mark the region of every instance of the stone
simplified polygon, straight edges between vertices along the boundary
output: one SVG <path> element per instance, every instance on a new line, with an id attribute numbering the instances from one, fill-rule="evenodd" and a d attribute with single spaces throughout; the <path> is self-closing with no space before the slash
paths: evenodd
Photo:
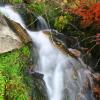
<path id="1" fill-rule="evenodd" d="M 16 35 L 7 25 L 7 24 L 3 17 L 1 15 L 0 20 L 0 53 L 2 53 L 10 51 L 16 48 L 20 48 L 22 44 L 22 43 L 19 37 L 17 36 Z"/>
<path id="2" fill-rule="evenodd" d="M 27 33 L 25 29 L 24 28 L 23 29 L 21 25 L 13 21 L 12 21 L 5 17 L 1 15 L 0 16 L 0 54 L 3 53 L 14 50 L 15 49 L 17 49 L 21 47 L 23 43 L 28 43 L 30 40 L 31 42 L 31 40 Z"/>
<path id="3" fill-rule="evenodd" d="M 81 56 L 81 52 L 79 50 L 75 49 L 69 49 L 69 51 L 73 53 L 76 57 L 80 57 Z"/>
<path id="4" fill-rule="evenodd" d="M 32 73 L 33 77 L 36 77 L 37 79 L 40 78 L 38 79 L 43 79 L 43 77 L 44 75 L 40 73 L 36 72 Z"/>
<path id="5" fill-rule="evenodd" d="M 28 34 L 26 30 L 18 23 L 13 21 L 14 20 L 11 20 L 6 17 L 5 16 L 5 21 L 6 19 L 7 23 L 9 26 L 16 34 L 21 40 L 22 42 L 27 43 L 31 41 L 31 39 Z"/>
<path id="6" fill-rule="evenodd" d="M 77 57 L 72 51 L 71 53 L 67 46 L 65 42 L 66 40 L 66 36 L 64 39 L 64 35 L 61 33 L 55 32 L 57 31 L 53 31 L 47 30 L 49 31 L 43 31 L 43 32 L 47 37 L 48 35 L 48 37 L 56 48 L 60 49 L 60 51 L 61 51 L 66 55 L 68 55 L 76 59 L 77 59 Z"/>

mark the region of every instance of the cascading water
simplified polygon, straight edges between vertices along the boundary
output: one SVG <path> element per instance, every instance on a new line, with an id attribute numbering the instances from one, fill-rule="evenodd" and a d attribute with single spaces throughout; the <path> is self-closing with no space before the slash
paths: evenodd
<path id="1" fill-rule="evenodd" d="M 91 72 L 87 69 L 86 65 L 82 62 L 81 63 L 77 60 L 67 55 L 66 55 L 59 50 L 59 49 L 54 46 L 48 37 L 48 36 L 43 33 L 43 31 L 34 32 L 27 29 L 26 28 L 23 21 L 22 20 L 18 13 L 17 13 L 9 6 L 3 6 L 5 7 L 0 7 L 0 12 L 1 12 L 6 16 L 12 20 L 19 23 L 25 28 L 32 39 L 33 41 L 36 45 L 38 49 L 38 52 L 39 56 L 36 71 L 38 71 L 44 74 L 44 80 L 46 84 L 47 89 L 49 98 L 49 100 L 94 100 L 91 89 L 88 88 L 88 83 L 90 82 L 91 85 L 91 80 L 90 76 Z"/>

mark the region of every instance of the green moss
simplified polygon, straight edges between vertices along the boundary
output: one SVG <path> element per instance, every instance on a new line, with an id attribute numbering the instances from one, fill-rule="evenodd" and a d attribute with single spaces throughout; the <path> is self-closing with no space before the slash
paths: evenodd
<path id="1" fill-rule="evenodd" d="M 0 0 L 0 3 L 10 3 L 11 4 L 22 3 L 22 0 Z"/>
<path id="2" fill-rule="evenodd" d="M 14 4 L 18 3 L 22 3 L 22 0 L 9 0 L 10 3 Z"/>
<path id="3" fill-rule="evenodd" d="M 21 49 L 18 49 L 7 53 L 1 54 L 0 55 L 0 100 L 4 100 L 2 99 L 9 98 L 6 100 L 28 100 L 28 96 L 27 89 L 24 83 L 23 82 L 23 74 L 22 69 L 24 69 L 26 67 L 28 59 L 29 59 L 30 55 L 30 51 L 28 46 L 24 45 Z"/>

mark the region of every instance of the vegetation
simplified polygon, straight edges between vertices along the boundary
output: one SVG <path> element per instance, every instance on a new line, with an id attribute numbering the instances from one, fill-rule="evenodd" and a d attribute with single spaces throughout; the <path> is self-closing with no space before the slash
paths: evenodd
<path id="1" fill-rule="evenodd" d="M 96 64 L 99 62 L 100 65 L 100 54 L 98 54 L 100 51 L 100 46 L 98 46 L 97 47 L 95 38 L 96 39 L 95 35 L 99 33 L 100 33 L 100 0 L 28 0 L 4 0 L 4 2 L 14 4 L 12 5 L 21 4 L 23 5 L 24 2 L 26 8 L 29 12 L 34 13 L 38 16 L 39 15 L 43 16 L 46 20 L 50 28 L 58 30 L 60 32 L 61 32 L 67 36 L 70 36 L 77 37 L 81 46 L 85 48 L 89 48 L 88 52 L 85 53 L 85 57 L 89 52 L 91 52 L 93 57 L 96 61 L 95 65 Z M 27 66 L 27 62 L 30 56 L 29 48 L 25 45 L 21 48 L 21 49 L 10 52 L 3 54 L 0 55 L 0 100 L 6 100 L 7 97 L 8 99 L 9 100 L 28 100 L 29 95 L 29 91 L 33 91 L 31 89 L 32 86 L 33 88 L 33 90 L 38 87 L 36 83 L 36 87 L 33 85 L 34 81 L 38 82 L 37 78 L 29 82 L 29 78 L 33 78 L 24 74 L 24 68 L 27 69 L 26 66 Z M 45 96 L 44 98 L 42 94 L 39 93 L 41 92 L 37 89 L 38 94 L 41 95 L 42 95 L 42 98 L 38 98 L 38 96 L 36 93 L 32 93 L 37 97 L 33 99 L 35 100 L 44 100 Z M 77 45 L 76 43 L 75 46 Z M 29 86 L 28 88 L 26 87 Z M 1 0 L 0 2 L 1 4 Z"/>
<path id="2" fill-rule="evenodd" d="M 73 19 L 73 16 L 69 15 L 71 14 L 66 13 L 66 14 L 59 16 L 55 19 L 54 27 L 59 31 L 63 30 L 65 26 L 69 24 Z"/>
<path id="3" fill-rule="evenodd" d="M 11 100 L 28 100 L 28 94 L 27 89 L 23 81 L 24 81 L 23 78 L 24 77 L 23 74 L 22 70 L 27 66 L 27 63 L 26 63 L 28 60 L 30 56 L 30 52 L 28 46 L 24 45 L 21 49 L 12 51 L 13 52 L 3 53 L 5 54 L 0 54 L 0 100 L 8 100 L 6 99 Z"/>

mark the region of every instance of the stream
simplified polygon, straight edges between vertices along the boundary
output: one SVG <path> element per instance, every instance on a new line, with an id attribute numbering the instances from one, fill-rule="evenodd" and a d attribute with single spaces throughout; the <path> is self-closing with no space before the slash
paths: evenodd
<path id="1" fill-rule="evenodd" d="M 45 35 L 43 30 L 39 31 L 31 31 L 27 29 L 24 23 L 24 22 L 21 17 L 11 6 L 7 5 L 0 7 L 0 12 L 1 12 L 10 19 L 16 21 L 14 22 L 18 22 L 22 27 L 26 29 L 27 32 L 32 39 L 33 42 L 36 46 L 37 47 L 38 59 L 35 71 L 43 74 L 44 76 L 44 81 L 45 81 L 48 94 L 49 100 L 95 100 L 92 94 L 92 92 L 91 88 L 93 83 L 92 80 L 91 76 L 91 72 L 88 68 L 86 64 L 83 62 L 81 58 L 77 58 L 78 60 L 68 55 L 63 53 L 59 48 L 55 47 L 51 41 L 50 42 L 49 36 Z"/>

